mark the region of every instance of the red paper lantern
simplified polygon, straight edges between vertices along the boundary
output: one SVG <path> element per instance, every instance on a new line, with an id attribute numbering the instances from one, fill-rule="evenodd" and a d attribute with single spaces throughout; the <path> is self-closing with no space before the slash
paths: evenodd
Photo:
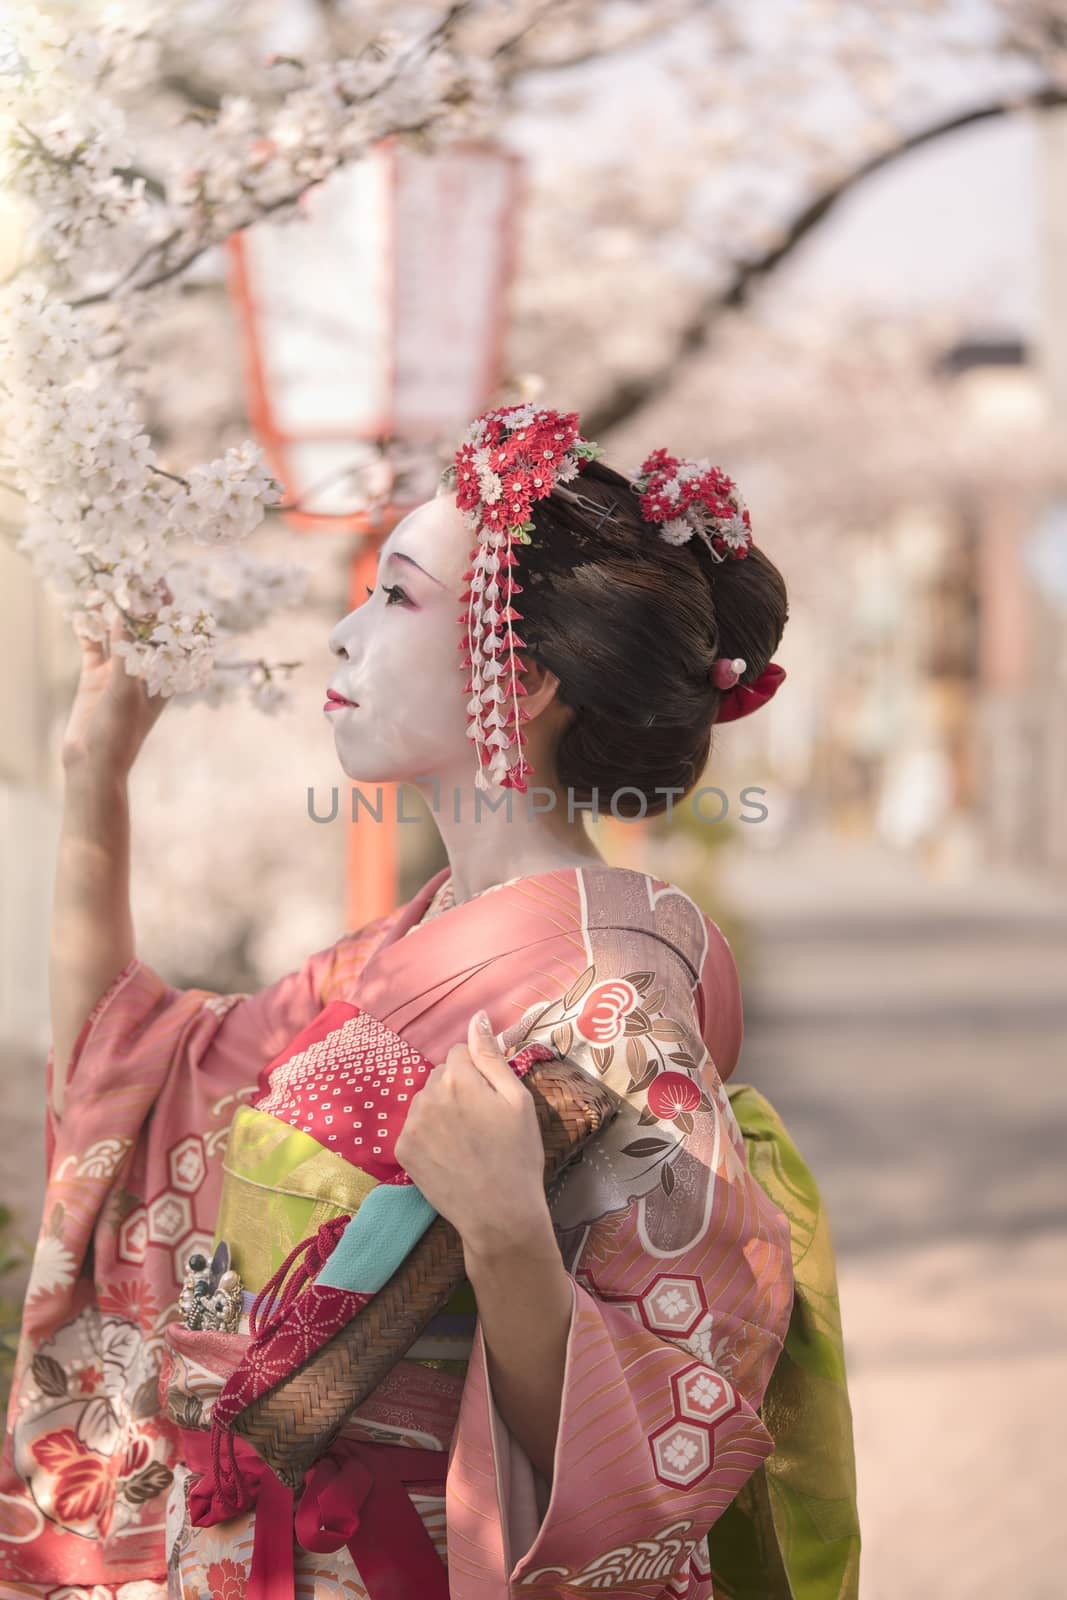
<path id="1" fill-rule="evenodd" d="M 297 527 L 379 532 L 434 492 L 440 465 L 432 447 L 452 439 L 492 401 L 499 378 L 522 176 L 519 156 L 488 143 L 456 143 L 427 156 L 390 139 L 304 194 L 299 216 L 285 222 L 266 220 L 230 239 L 230 283 L 242 337 L 249 418 L 290 501 L 301 505 L 291 518 Z M 370 513 L 360 508 L 359 480 L 348 475 L 375 462 L 377 440 L 395 439 L 412 469 L 411 484 Z"/>

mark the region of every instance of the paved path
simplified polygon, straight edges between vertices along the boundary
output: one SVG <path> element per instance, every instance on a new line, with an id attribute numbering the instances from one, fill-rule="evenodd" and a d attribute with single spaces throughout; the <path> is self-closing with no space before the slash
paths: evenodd
<path id="1" fill-rule="evenodd" d="M 835 1237 L 856 1439 L 863 1546 L 861 1600 L 1058 1600 L 1067 1590 L 1067 1478 L 1063 1437 L 1067 1359 L 1067 1094 L 1067 885 L 1040 885 L 991 871 L 975 882 L 934 881 L 890 852 L 806 835 L 767 853 L 746 849 L 729 854 L 723 890 L 749 924 L 752 960 L 745 976 L 746 1038 L 737 1081 L 755 1081 L 779 1109 L 821 1184 Z"/>

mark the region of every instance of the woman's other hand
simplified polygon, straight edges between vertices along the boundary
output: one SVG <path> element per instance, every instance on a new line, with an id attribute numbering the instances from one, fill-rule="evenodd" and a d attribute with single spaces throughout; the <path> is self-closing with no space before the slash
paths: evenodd
<path id="1" fill-rule="evenodd" d="M 396 1158 L 434 1208 L 457 1228 L 468 1256 L 491 1257 L 522 1248 L 524 1241 L 543 1243 L 552 1233 L 543 1180 L 544 1152 L 533 1097 L 508 1064 L 491 1031 L 479 1029 L 477 1014 L 469 1023 L 467 1043 L 453 1045 L 413 1099 L 395 1146 Z"/>
<path id="2" fill-rule="evenodd" d="M 148 734 L 163 711 L 168 699 L 163 694 L 149 695 L 144 680 L 128 674 L 123 657 L 113 647 L 125 637 L 123 621 L 117 617 L 106 640 L 80 639 L 83 663 L 62 743 L 62 762 L 68 775 L 88 769 L 98 775 L 122 778 L 127 777 Z"/>
<path id="3" fill-rule="evenodd" d="M 478 1029 L 476 1016 L 469 1025 L 467 1043 L 454 1045 L 415 1095 L 395 1146 L 396 1157 L 433 1206 L 453 1223 L 463 1240 L 466 1272 L 476 1298 L 493 1404 L 547 1486 L 552 1485 L 575 1295 L 556 1241 L 544 1189 L 544 1153 L 533 1096 L 513 1072 L 491 1033 Z"/>

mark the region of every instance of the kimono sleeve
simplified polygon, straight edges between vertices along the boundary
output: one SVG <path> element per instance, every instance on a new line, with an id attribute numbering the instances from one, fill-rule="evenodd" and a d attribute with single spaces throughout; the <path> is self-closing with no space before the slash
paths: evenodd
<path id="1" fill-rule="evenodd" d="M 620 1115 L 555 1186 L 549 1206 L 574 1295 L 552 1485 L 545 1485 L 495 1406 L 479 1324 L 454 1450 L 456 1495 L 450 1507 L 450 1574 L 498 1566 L 502 1584 L 483 1591 L 472 1581 L 468 1594 L 579 1595 L 599 1587 L 652 1600 L 711 1600 L 708 1531 L 774 1448 L 758 1410 L 788 1329 L 793 1293 L 789 1222 L 747 1171 L 742 1137 L 705 1040 L 718 1037 L 708 1003 L 731 989 L 732 956 L 722 938 L 690 958 L 648 932 L 597 929 L 592 962 L 560 1000 L 545 1006 L 522 1037 L 546 1040 L 617 1094 Z M 480 1485 L 497 1507 L 497 1518 L 472 1519 L 466 1491 Z"/>
<path id="2" fill-rule="evenodd" d="M 173 1319 L 189 1253 L 210 1250 L 216 1228 L 225 1149 L 234 1112 L 241 1101 L 255 1096 L 260 1072 L 331 1000 L 346 993 L 386 922 L 384 918 L 309 956 L 299 967 L 254 994 L 218 994 L 206 989 L 179 989 L 137 957 L 119 973 L 87 1017 L 73 1051 L 62 1115 L 49 1121 L 47 1185 L 41 1226 L 26 1292 L 0 1476 L 0 1500 L 30 1533 L 19 1548 L 20 1571 L 61 1583 L 106 1584 L 163 1573 L 163 1497 L 181 1453 L 174 1426 L 160 1411 L 159 1379 L 166 1327 Z"/>
<path id="3" fill-rule="evenodd" d="M 200 988 L 184 990 L 172 985 L 145 961 L 136 956 L 111 983 L 82 1026 L 69 1062 L 62 1120 L 54 1116 L 52 1089 L 56 1064 L 52 1045 L 47 1057 L 47 1153 L 50 1168 L 59 1126 L 87 1095 L 96 1099 L 110 1081 L 127 1087 L 142 1080 L 146 1093 L 163 1093 L 170 1077 L 186 1068 L 191 1076 L 202 1074 L 209 1091 L 232 1095 L 255 1082 L 258 1070 L 318 1013 L 337 961 L 339 946 L 335 944 L 309 955 L 302 965 L 258 992 L 227 995 Z"/>

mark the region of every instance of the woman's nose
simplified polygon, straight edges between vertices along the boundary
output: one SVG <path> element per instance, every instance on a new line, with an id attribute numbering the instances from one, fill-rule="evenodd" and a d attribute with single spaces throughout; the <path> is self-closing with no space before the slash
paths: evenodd
<path id="1" fill-rule="evenodd" d="M 358 639 L 361 627 L 359 618 L 360 608 L 358 607 L 349 612 L 336 623 L 329 636 L 328 644 L 331 652 L 347 661 L 352 661 L 354 647 Z"/>
<path id="2" fill-rule="evenodd" d="M 329 648 L 332 653 L 347 660 L 349 655 L 343 632 L 346 619 L 342 619 L 332 630 L 328 641 Z"/>

